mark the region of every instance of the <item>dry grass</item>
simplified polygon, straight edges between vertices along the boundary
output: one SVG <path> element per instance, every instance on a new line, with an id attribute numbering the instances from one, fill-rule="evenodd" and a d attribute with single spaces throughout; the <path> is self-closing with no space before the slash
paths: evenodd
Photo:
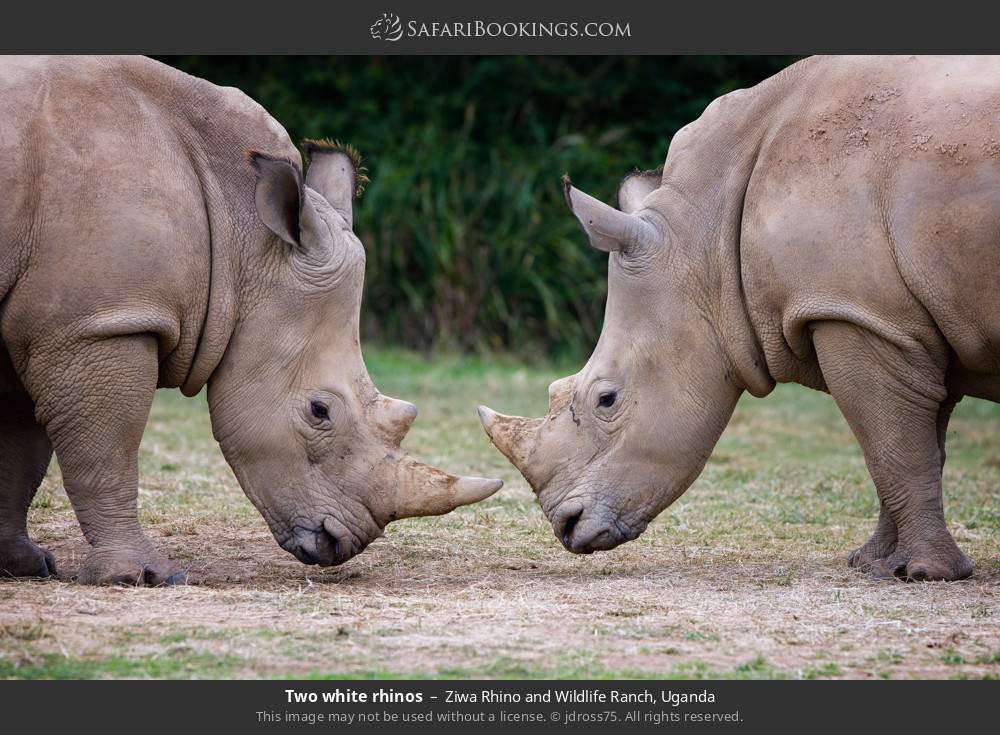
<path id="1" fill-rule="evenodd" d="M 524 483 L 484 439 L 472 410 L 479 400 L 510 412 L 542 412 L 551 371 L 446 360 L 431 365 L 403 354 L 381 352 L 369 357 L 373 375 L 385 391 L 417 401 L 422 413 L 405 445 L 415 454 L 455 471 L 502 476 L 508 485 L 496 498 L 442 518 L 401 521 L 360 557 L 333 571 L 303 566 L 279 549 L 212 443 L 204 403 L 167 392 L 158 397 L 143 446 L 141 504 L 144 523 L 165 550 L 186 565 L 199 584 L 177 589 L 85 588 L 67 581 L 0 581 L 0 677 L 442 676 L 917 677 L 1000 676 L 1000 445 L 1000 408 L 972 400 L 959 405 L 951 432 L 946 502 L 953 533 L 978 565 L 972 580 L 948 584 L 876 583 L 845 568 L 846 553 L 865 539 L 877 515 L 874 495 L 856 444 L 828 397 L 787 386 L 766 400 L 744 400 L 700 481 L 636 542 L 587 558 L 562 552 Z M 67 579 L 86 550 L 54 467 L 30 514 L 33 535 L 54 551 Z"/>

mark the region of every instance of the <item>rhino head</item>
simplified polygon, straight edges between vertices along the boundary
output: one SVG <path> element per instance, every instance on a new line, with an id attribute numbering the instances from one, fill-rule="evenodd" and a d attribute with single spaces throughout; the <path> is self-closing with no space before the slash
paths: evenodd
<path id="1" fill-rule="evenodd" d="M 244 304 L 221 363 L 210 380 L 208 394 L 214 434 L 243 489 L 264 517 L 280 546 L 306 564 L 335 565 L 361 552 L 393 520 L 415 516 L 438 515 L 489 496 L 503 485 L 499 480 L 455 476 L 416 461 L 399 448 L 418 411 L 413 404 L 380 394 L 367 372 L 359 343 L 359 322 L 366 251 L 352 230 L 352 201 L 359 186 L 359 170 L 352 150 L 317 142 L 309 144 L 312 159 L 304 181 L 298 163 L 255 154 L 251 158 L 257 177 L 253 197 L 258 221 L 252 224 L 263 236 L 262 254 L 243 268 L 253 275 L 240 289 Z"/>
<path id="2" fill-rule="evenodd" d="M 608 294 L 603 329 L 593 354 L 579 373 L 556 381 L 549 388 L 549 412 L 544 418 L 507 417 L 481 405 L 480 418 L 491 441 L 518 469 L 534 489 L 558 539 L 570 552 L 583 553 L 609 549 L 639 536 L 652 518 L 678 498 L 699 474 L 742 393 L 711 322 L 711 268 L 682 228 L 667 221 L 666 191 L 657 172 L 635 173 L 623 180 L 618 193 L 620 210 L 609 206 L 563 182 L 567 203 L 596 248 L 609 253 Z"/>

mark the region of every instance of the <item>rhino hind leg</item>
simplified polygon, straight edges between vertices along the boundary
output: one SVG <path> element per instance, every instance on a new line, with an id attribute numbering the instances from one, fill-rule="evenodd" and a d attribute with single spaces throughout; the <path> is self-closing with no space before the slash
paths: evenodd
<path id="1" fill-rule="evenodd" d="M 934 356 L 918 345 L 906 350 L 854 325 L 840 322 L 823 322 L 815 328 L 813 338 L 821 369 L 830 391 L 862 447 L 882 507 L 879 523 L 872 538 L 851 557 L 851 564 L 877 578 L 901 578 L 909 580 L 956 580 L 968 577 L 974 568 L 970 559 L 958 548 L 945 523 L 941 486 L 944 457 L 944 435 L 955 398 L 949 397 L 945 385 L 945 357 Z"/>
<path id="2" fill-rule="evenodd" d="M 43 421 L 62 469 L 65 488 L 91 550 L 76 578 L 82 584 L 119 584 L 152 586 L 182 583 L 187 579 L 149 540 L 139 525 L 137 505 L 138 487 L 138 448 L 155 391 L 157 376 L 157 344 L 151 335 L 132 335 L 61 346 L 36 362 L 40 373 L 28 373 L 25 383 L 37 402 L 39 419 Z"/>
<path id="3" fill-rule="evenodd" d="M 0 392 L 0 577 L 47 577 L 56 573 L 55 560 L 51 553 L 31 540 L 27 532 L 27 511 L 50 462 L 52 449 L 44 430 L 34 419 L 34 405 L 27 394 L 22 392 Z"/>
<path id="4" fill-rule="evenodd" d="M 849 558 L 849 567 L 870 572 L 874 563 L 889 557 L 896 549 L 898 538 L 898 529 L 885 503 L 880 503 L 880 511 L 875 530 L 866 543 L 851 554 Z M 948 425 L 953 408 L 961 398 L 960 397 L 949 397 L 940 407 L 937 420 L 937 436 L 940 455 L 940 464 L 942 475 L 946 457 L 946 437 Z"/>

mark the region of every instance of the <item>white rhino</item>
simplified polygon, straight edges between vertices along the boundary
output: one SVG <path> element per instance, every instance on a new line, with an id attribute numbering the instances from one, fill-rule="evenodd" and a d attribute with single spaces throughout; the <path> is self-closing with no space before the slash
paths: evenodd
<path id="1" fill-rule="evenodd" d="M 368 377 L 359 343 L 359 314 L 366 254 L 352 231 L 352 200 L 361 181 L 351 151 L 322 141 L 310 143 L 311 165 L 303 178 L 300 155 L 281 125 L 238 89 L 224 89 L 145 58 L 4 58 L 0 62 L 0 376 L 0 571 L 11 576 L 46 576 L 56 569 L 51 554 L 28 539 L 25 514 L 55 450 L 68 494 L 91 549 L 78 576 L 81 583 L 178 583 L 186 575 L 154 548 L 139 526 L 137 514 L 137 451 L 155 389 L 176 387 L 191 396 L 207 385 L 214 434 L 247 495 L 264 516 L 279 544 L 307 564 L 335 565 L 360 552 L 392 519 L 443 513 L 492 494 L 501 481 L 450 475 L 414 461 L 399 447 L 417 412 L 413 404 L 381 395 Z"/>
<path id="2" fill-rule="evenodd" d="M 965 395 L 1000 401 L 1000 59 L 980 57 L 810 58 L 749 89 L 724 95 L 673 138 L 663 170 L 631 175 L 621 183 L 616 210 L 566 184 L 567 201 L 595 247 L 610 253 L 605 323 L 597 347 L 582 371 L 551 385 L 549 415 L 543 419 L 506 418 L 482 406 L 480 417 L 494 444 L 523 472 L 566 548 L 579 553 L 610 548 L 639 536 L 649 521 L 681 495 L 700 473 L 743 391 L 765 397 L 777 382 L 794 382 L 832 394 L 862 447 L 882 507 L 873 537 L 850 556 L 850 564 L 880 577 L 951 580 L 967 577 L 974 566 L 956 545 L 945 524 L 941 487 L 947 425 L 954 405 Z"/>

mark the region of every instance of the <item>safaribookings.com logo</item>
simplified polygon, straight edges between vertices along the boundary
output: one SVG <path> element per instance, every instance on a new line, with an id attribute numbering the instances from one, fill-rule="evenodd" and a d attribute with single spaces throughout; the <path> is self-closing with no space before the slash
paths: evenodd
<path id="1" fill-rule="evenodd" d="M 398 15 L 391 13 L 383 13 L 380 19 L 370 26 L 370 33 L 372 38 L 376 40 L 397 41 L 402 37 L 403 33 L 402 25 Z"/>
<path id="2" fill-rule="evenodd" d="M 630 23 L 621 21 L 554 21 L 498 22 L 477 21 L 425 22 L 410 20 L 404 25 L 399 16 L 393 13 L 383 13 L 381 17 L 369 27 L 372 39 L 393 42 L 405 37 L 410 38 L 616 38 L 631 38 Z"/>

